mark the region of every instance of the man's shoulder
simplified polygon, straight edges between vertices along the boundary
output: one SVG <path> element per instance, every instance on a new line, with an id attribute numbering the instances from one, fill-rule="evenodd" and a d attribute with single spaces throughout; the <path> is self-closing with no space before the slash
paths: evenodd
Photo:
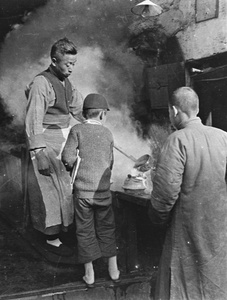
<path id="1" fill-rule="evenodd" d="M 227 132 L 219 128 L 212 126 L 208 126 L 201 123 L 198 126 L 194 127 L 186 127 L 182 129 L 176 131 L 170 134 L 170 135 L 168 138 L 171 140 L 177 139 L 181 140 L 182 139 L 187 138 L 190 136 L 195 136 L 195 137 L 202 134 L 210 136 L 222 137 L 227 139 Z"/>
<path id="2" fill-rule="evenodd" d="M 227 132 L 219 128 L 211 126 L 204 126 L 206 127 L 206 131 L 207 131 L 213 136 L 220 137 L 221 139 L 221 137 L 227 140 Z"/>
<path id="3" fill-rule="evenodd" d="M 28 96 L 31 90 L 36 91 L 40 90 L 43 91 L 49 91 L 52 87 L 52 86 L 44 76 L 37 74 L 33 79 L 25 88 L 25 93 L 28 98 Z"/>
<path id="4" fill-rule="evenodd" d="M 45 76 L 41 73 L 40 73 L 36 75 L 35 76 L 29 85 L 29 86 L 38 85 L 38 86 L 41 85 L 46 85 L 51 86 L 51 84 Z"/>
<path id="5" fill-rule="evenodd" d="M 185 129 L 187 128 L 182 128 L 184 129 L 177 130 L 171 133 L 167 138 L 165 144 L 170 146 L 171 145 L 180 146 L 178 145 L 185 143 L 183 142 L 189 138 L 187 137 L 191 134 Z"/>

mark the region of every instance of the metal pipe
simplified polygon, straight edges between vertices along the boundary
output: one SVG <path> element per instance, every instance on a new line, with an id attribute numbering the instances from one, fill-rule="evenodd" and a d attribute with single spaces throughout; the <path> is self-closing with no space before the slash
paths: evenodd
<path id="1" fill-rule="evenodd" d="M 134 162 L 138 161 L 137 160 L 136 158 L 131 155 L 129 155 L 123 151 L 123 150 L 118 147 L 119 146 L 114 145 L 114 148 L 130 159 Z"/>

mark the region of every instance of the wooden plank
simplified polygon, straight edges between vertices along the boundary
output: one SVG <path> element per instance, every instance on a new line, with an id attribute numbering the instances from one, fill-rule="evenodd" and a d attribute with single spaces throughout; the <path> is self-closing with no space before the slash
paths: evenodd
<path id="1" fill-rule="evenodd" d="M 77 295 L 82 295 L 78 293 L 84 293 L 84 299 L 89 299 L 88 292 L 87 288 L 83 282 L 74 282 L 76 283 L 71 283 L 63 285 L 47 288 L 48 289 L 35 290 L 28 292 L 14 294 L 6 295 L 0 295 L 0 300 L 20 300 L 18 299 L 25 300 L 30 300 L 35 299 L 33 300 L 43 299 L 60 300 L 60 299 L 64 300 L 69 299 L 68 294 L 71 300 L 72 293 L 75 293 L 73 299 L 77 299 Z M 151 275 L 138 275 L 134 276 L 127 275 L 125 276 L 121 276 L 121 282 L 117 284 L 113 284 L 113 282 L 104 278 L 96 280 L 96 288 L 88 290 L 92 300 L 92 293 L 98 293 L 99 290 L 104 291 L 107 289 L 120 288 L 122 287 L 123 290 L 127 289 L 127 287 L 135 284 L 149 282 L 151 281 L 152 277 Z"/>

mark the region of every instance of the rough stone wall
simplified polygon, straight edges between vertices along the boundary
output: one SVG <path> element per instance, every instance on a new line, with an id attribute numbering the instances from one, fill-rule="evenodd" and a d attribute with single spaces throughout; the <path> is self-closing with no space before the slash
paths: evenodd
<path id="1" fill-rule="evenodd" d="M 227 0 L 219 0 L 218 9 L 218 16 L 219 17 L 200 22 L 196 22 L 196 0 L 155 0 L 157 4 L 161 5 L 163 9 L 163 13 L 156 18 L 140 19 L 134 22 L 130 27 L 131 33 L 136 36 L 145 31 L 153 32 L 160 44 L 166 43 L 165 42 L 162 37 L 169 38 L 174 36 L 177 38 L 183 54 L 183 61 L 198 59 L 208 57 L 218 53 L 222 53 L 227 51 Z M 206 7 L 204 6 L 204 12 L 206 11 Z M 160 38 L 160 33 L 161 35 L 161 41 Z"/>
<path id="2" fill-rule="evenodd" d="M 190 1 L 186 0 L 181 0 L 179 8 L 182 12 L 188 10 L 188 16 L 191 21 L 188 26 L 185 30 L 181 31 L 177 34 L 179 42 L 182 48 L 182 51 L 186 60 L 194 59 L 198 59 L 211 56 L 218 53 L 222 53 L 227 51 L 227 0 L 219 0 L 219 13 L 218 18 L 208 20 L 197 23 L 195 21 L 195 0 Z"/>
<path id="3" fill-rule="evenodd" d="M 177 0 L 173 1 L 167 0 L 159 0 L 158 4 L 160 4 L 164 9 L 164 13 L 158 17 L 158 24 L 163 27 L 167 35 L 167 36 L 176 35 L 181 46 L 185 61 L 194 59 L 198 59 L 208 57 L 218 53 L 222 53 L 227 51 L 227 0 L 219 0 L 218 9 L 218 16 L 219 17 L 196 23 L 196 0 Z"/>

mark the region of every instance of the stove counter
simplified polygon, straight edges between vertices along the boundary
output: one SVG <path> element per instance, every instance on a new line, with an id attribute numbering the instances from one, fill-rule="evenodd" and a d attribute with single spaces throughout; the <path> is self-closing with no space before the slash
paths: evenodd
<path id="1" fill-rule="evenodd" d="M 151 197 L 150 194 L 146 193 L 143 191 L 131 190 L 133 191 L 127 191 L 121 190 L 123 191 L 117 191 L 113 192 L 117 201 L 121 201 L 121 200 L 136 204 L 140 206 L 147 207 L 149 206 L 150 198 Z"/>
<path id="2" fill-rule="evenodd" d="M 115 211 L 116 229 L 116 234 L 119 246 L 119 254 L 122 260 L 122 265 L 124 265 L 127 273 L 130 273 L 142 270 L 146 268 L 147 264 L 152 265 L 153 263 L 154 256 L 149 249 L 153 247 L 157 239 L 154 233 L 154 229 L 148 215 L 148 208 L 150 200 L 150 194 L 147 194 L 142 191 L 126 191 L 122 190 L 112 192 L 113 198 L 113 206 Z"/>

